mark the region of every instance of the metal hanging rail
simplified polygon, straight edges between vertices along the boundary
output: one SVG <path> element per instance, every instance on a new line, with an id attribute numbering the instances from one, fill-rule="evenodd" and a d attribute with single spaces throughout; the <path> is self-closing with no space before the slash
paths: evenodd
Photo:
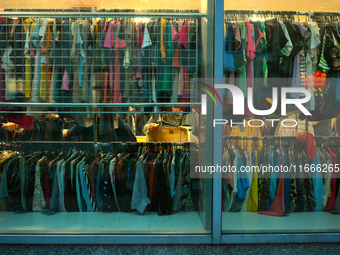
<path id="1" fill-rule="evenodd" d="M 175 143 L 177 142 L 140 142 L 142 143 L 136 142 L 97 142 L 95 145 L 96 150 L 102 146 L 110 146 L 114 145 L 129 146 L 185 146 L 198 145 L 197 143 L 191 142 Z"/>
<path id="2" fill-rule="evenodd" d="M 206 17 L 207 13 L 160 13 L 132 12 L 134 13 L 128 12 L 45 12 L 41 11 L 23 12 L 17 11 L 9 12 L 5 11 L 0 13 L 0 17 L 40 17 L 59 18 L 63 17 L 78 18 L 100 18 L 98 17 L 105 18 L 134 18 L 138 17 L 159 18 L 193 18 Z"/>
<path id="3" fill-rule="evenodd" d="M 304 12 L 290 11 L 278 11 L 260 10 L 225 10 L 225 14 L 252 14 L 257 15 L 266 14 L 281 15 L 279 14 L 288 15 L 306 15 L 310 12 L 308 11 Z"/>
<path id="4" fill-rule="evenodd" d="M 340 16 L 340 12 L 322 12 L 304 11 L 306 12 L 300 11 L 279 11 L 261 10 L 225 10 L 225 14 L 237 14 L 260 15 L 264 14 L 283 15 L 306 15 L 308 19 L 309 23 L 310 22 L 312 17 L 319 16 L 329 16 L 327 15 L 334 16 Z"/>
<path id="5" fill-rule="evenodd" d="M 298 139 L 294 136 L 267 136 L 261 137 L 251 136 L 247 137 L 241 136 L 223 136 L 223 139 L 226 140 L 252 140 L 254 141 L 261 140 L 265 141 L 270 140 L 275 140 L 273 141 L 280 140 L 291 140 Z M 336 140 L 340 140 L 340 136 L 329 136 L 331 137 L 323 136 L 315 136 L 314 139 L 317 140 L 332 140 L 332 139 Z"/>
<path id="6" fill-rule="evenodd" d="M 85 145 L 93 144 L 93 146 L 97 149 L 101 146 L 110 146 L 114 145 L 129 146 L 184 146 L 197 145 L 197 143 L 191 142 L 176 143 L 168 142 L 102 142 L 82 141 L 52 141 L 53 144 L 60 144 L 73 146 L 74 145 L 82 145 L 87 144 Z M 14 141 L 12 142 L 1 142 L 0 145 L 10 146 L 15 145 L 20 145 L 24 144 L 31 145 L 47 145 L 51 144 L 51 141 Z"/>
<path id="7" fill-rule="evenodd" d="M 175 103 L 122 103 L 70 103 L 30 103 L 20 102 L 22 103 L 14 102 L 2 102 L 4 103 L 0 103 L 0 108 L 1 106 L 16 107 L 73 107 L 77 108 L 82 107 L 152 107 L 157 106 L 164 107 L 171 106 L 175 107 L 186 106 L 200 106 L 201 104 L 202 103 L 195 102 L 189 103 L 191 102 Z"/>
<path id="8" fill-rule="evenodd" d="M 223 136 L 223 140 L 251 140 L 255 141 L 260 140 L 266 141 L 267 140 L 289 140 L 296 139 L 296 137 L 294 136 L 267 136 L 261 137 L 251 136 L 247 137 L 241 136 Z"/>

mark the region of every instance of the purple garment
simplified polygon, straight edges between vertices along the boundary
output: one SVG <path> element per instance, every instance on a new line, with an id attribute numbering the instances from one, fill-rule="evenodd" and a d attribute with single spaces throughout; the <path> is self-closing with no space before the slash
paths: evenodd
<path id="1" fill-rule="evenodd" d="M 303 36 L 306 32 L 307 31 L 308 31 L 302 24 L 301 22 L 293 22 L 291 23 L 298 26 L 301 33 Z"/>
<path id="2" fill-rule="evenodd" d="M 107 31 L 103 45 L 103 47 L 110 48 L 111 50 L 112 46 L 112 36 L 113 22 L 110 22 L 110 25 Z"/>
<path id="3" fill-rule="evenodd" d="M 63 90 L 69 91 L 69 82 L 67 70 L 65 69 L 63 77 L 63 80 L 61 88 Z"/>
<path id="4" fill-rule="evenodd" d="M 114 90 L 113 81 L 114 77 L 113 79 L 113 62 L 111 58 L 110 67 L 110 72 L 109 76 L 110 80 L 110 91 L 111 99 L 111 103 L 113 103 Z"/>

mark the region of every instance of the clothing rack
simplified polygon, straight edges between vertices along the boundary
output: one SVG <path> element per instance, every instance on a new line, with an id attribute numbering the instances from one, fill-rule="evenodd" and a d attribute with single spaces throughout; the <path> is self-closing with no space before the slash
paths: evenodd
<path id="1" fill-rule="evenodd" d="M 189 12 L 181 12 L 177 13 L 165 12 L 167 13 L 157 12 L 150 13 L 146 12 L 76 12 L 73 10 L 65 12 L 61 11 L 62 12 L 49 12 L 44 10 L 36 11 L 35 10 L 29 11 L 9 11 L 5 10 L 4 12 L 0 12 L 0 17 L 39 17 L 60 18 L 64 17 L 81 18 L 99 18 L 97 17 L 106 18 L 134 18 L 138 17 L 157 18 L 195 18 L 204 17 L 208 14 L 205 13 Z"/>
<path id="2" fill-rule="evenodd" d="M 1 102 L 0 106 L 21 107 L 42 107 L 40 106 L 47 107 L 77 107 L 75 108 L 82 107 L 127 107 L 127 103 L 35 103 L 15 102 Z M 189 106 L 193 105 L 198 106 L 202 104 L 197 102 L 196 103 L 192 102 L 193 103 L 129 103 L 128 106 L 131 107 L 152 107 L 156 106 L 165 107 L 171 106 L 175 107 L 182 106 Z"/>
<path id="3" fill-rule="evenodd" d="M 0 142 L 1 149 L 4 146 L 15 146 L 30 145 L 36 148 L 40 149 L 42 148 L 46 149 L 46 146 L 51 146 L 51 144 L 54 146 L 58 146 L 58 148 L 63 145 L 70 148 L 75 147 L 80 147 L 80 149 L 84 149 L 84 146 L 92 145 L 94 149 L 94 155 L 96 156 L 98 151 L 102 146 L 107 147 L 111 146 L 115 147 L 130 146 L 171 146 L 178 147 L 182 146 L 185 147 L 198 146 L 198 143 L 188 142 L 179 143 L 161 142 L 145 142 L 141 143 L 135 142 L 108 142 L 104 143 L 100 142 L 82 141 L 53 141 L 53 144 L 49 141 L 17 141 L 13 142 Z"/>
<path id="4" fill-rule="evenodd" d="M 263 14 L 284 15 L 308 15 L 309 11 L 305 12 L 289 11 L 278 11 L 260 10 L 225 10 L 225 14 L 248 14 L 259 15 Z"/>
<path id="5" fill-rule="evenodd" d="M 294 136 L 267 136 L 261 137 L 251 136 L 247 137 L 241 136 L 223 136 L 223 140 L 251 140 L 256 141 L 258 140 L 269 141 L 289 140 L 293 140 L 297 138 Z M 340 136 L 328 136 L 330 137 L 324 136 L 315 136 L 314 139 L 317 140 L 340 140 Z"/>
<path id="6" fill-rule="evenodd" d="M 153 9 L 141 10 L 141 11 L 134 9 L 103 9 L 97 10 L 96 7 L 78 7 L 80 8 L 64 9 L 4 9 L 4 12 L 38 12 L 61 12 L 59 11 L 66 12 L 76 12 L 74 11 L 83 12 L 131 12 L 135 13 L 136 12 L 141 13 L 139 12 L 148 13 L 199 13 L 199 9 Z"/>
<path id="7" fill-rule="evenodd" d="M 148 107 L 152 108 L 157 107 L 173 107 L 177 108 L 182 107 L 187 107 L 191 108 L 200 107 L 201 103 L 196 102 L 192 102 L 172 103 L 129 103 L 128 105 L 125 103 L 99 103 L 95 104 L 91 103 L 36 103 L 14 102 L 0 102 L 0 107 L 44 107 L 60 107 L 59 111 L 50 111 L 52 112 L 56 112 L 59 114 L 66 114 L 70 112 L 61 110 L 66 107 L 71 108 L 82 108 L 71 112 L 76 114 L 93 113 L 95 114 L 103 112 L 96 110 L 88 110 L 88 107 L 104 108 L 127 107 L 137 108 L 144 107 Z M 140 114 L 140 111 L 134 111 L 128 112 L 125 110 L 115 110 L 111 111 L 105 111 L 106 114 Z M 9 111 L 0 109 L 0 113 L 10 113 L 27 114 L 28 111 L 24 109 L 18 110 L 13 110 Z M 29 113 L 32 114 L 46 114 L 46 111 L 38 111 L 30 110 Z M 167 111 L 162 111 L 161 114 L 174 113 Z M 184 113 L 191 113 L 189 112 L 181 112 Z"/>
<path id="8" fill-rule="evenodd" d="M 297 139 L 295 137 L 287 136 L 270 136 L 272 137 L 267 136 L 261 137 L 251 136 L 247 137 L 241 136 L 223 136 L 223 140 L 251 140 L 255 141 L 259 140 L 268 141 L 287 140 Z"/>
<path id="9" fill-rule="evenodd" d="M 195 49 L 185 56 L 178 56 L 179 60 L 193 61 L 185 66 L 189 71 L 190 86 L 197 75 L 198 69 L 198 42 L 199 38 L 198 23 L 198 18 L 206 16 L 206 13 L 199 13 L 198 10 L 182 10 L 172 11 L 164 9 L 145 10 L 141 11 L 135 10 L 104 10 L 96 11 L 67 9 L 63 10 L 25 9 L 5 9 L 4 12 L 0 12 L 0 17 L 20 17 L 75 18 L 132 18 L 172 18 L 176 19 L 183 18 L 195 19 L 191 26 L 196 28 Z M 0 107 L 13 107 L 9 110 L 5 108 L 0 109 L 0 113 L 23 114 L 45 114 L 45 108 L 60 107 L 58 113 L 63 114 L 69 113 L 69 109 L 64 111 L 65 107 L 74 108 L 82 108 L 80 109 L 74 109 L 73 114 L 96 113 L 102 113 L 101 108 L 114 107 L 122 107 L 119 109 L 109 110 L 104 113 L 108 114 L 123 113 L 136 114 L 141 113 L 146 108 L 154 108 L 154 112 L 160 112 L 159 107 L 184 107 L 188 109 L 192 107 L 198 107 L 200 103 L 180 102 L 163 103 L 157 102 L 159 97 L 157 88 L 155 94 L 157 99 L 152 103 L 141 100 L 144 103 L 137 103 L 133 102 L 125 103 L 68 103 L 26 103 L 23 98 L 17 95 L 17 102 L 0 102 Z M 147 101 L 153 96 L 148 95 L 153 93 L 150 83 L 151 78 L 143 79 L 148 81 L 147 88 L 148 97 Z M 135 100 L 134 95 L 131 88 L 127 88 L 129 96 L 125 97 L 126 100 Z M 118 59 L 121 69 L 117 73 L 120 75 L 124 75 L 129 72 L 122 68 L 121 60 Z M 87 75 L 95 69 L 98 65 L 96 63 L 86 69 Z M 142 108 L 142 111 L 138 110 L 131 112 L 127 112 L 127 107 Z M 155 71 L 156 83 L 162 83 L 163 80 L 158 79 L 159 71 Z M 169 68 L 164 75 L 173 75 L 174 70 Z M 139 63 L 139 67 L 145 67 L 151 70 L 151 64 L 148 65 Z M 101 77 L 96 81 L 104 83 L 104 70 Z M 151 61 L 151 49 L 148 49 L 149 55 L 145 61 Z M 102 47 L 97 49 L 99 53 L 103 53 L 107 48 Z M 116 67 L 112 63 L 106 63 L 106 67 Z M 194 92 L 189 95 L 191 102 L 195 95 Z M 30 71 L 33 77 L 33 71 L 35 67 L 32 65 Z M 168 95 L 171 96 L 171 90 L 166 88 Z M 16 76 L 18 72 L 15 70 L 10 71 Z M 112 82 L 117 80 L 115 77 L 109 78 Z M 86 109 L 86 107 L 97 107 L 97 109 Z M 15 107 L 29 107 L 22 109 L 16 109 Z M 195 72 L 190 72 L 190 68 L 194 68 Z M 59 58 L 64 62 L 64 55 Z M 131 66 L 137 66 L 132 61 Z M 66 69 L 69 64 L 63 64 Z M 22 59 L 15 55 L 15 59 Z M 26 69 L 22 74 L 26 76 Z M 45 82 L 50 82 L 48 77 Z M 141 88 L 138 93 L 143 93 Z M 87 58 L 93 58 L 90 54 Z M 132 44 L 136 43 L 133 38 Z M 124 81 L 119 78 L 119 82 Z M 160 68 L 168 67 L 165 65 Z M 43 64 L 37 64 L 43 67 Z M 97 88 L 98 93 L 101 90 Z M 111 62 L 113 58 L 111 55 Z M 110 84 L 112 94 L 112 87 Z M 131 59 L 135 58 L 134 55 Z M 34 109 L 33 107 L 39 107 Z"/>
<path id="10" fill-rule="evenodd" d="M 328 16 L 332 17 L 333 16 L 340 16 L 340 12 L 323 12 L 303 11 L 279 11 L 261 10 L 225 10 L 225 15 L 231 14 L 238 15 L 236 14 L 245 15 L 294 15 L 298 15 L 296 16 L 302 15 L 306 15 L 308 19 L 308 21 L 311 21 L 311 19 L 316 17 L 319 16 L 323 17 Z"/>
<path id="11" fill-rule="evenodd" d="M 115 142 L 107 143 L 97 142 L 95 146 L 99 147 L 102 146 L 106 146 L 119 145 L 117 144 L 124 146 L 163 146 L 186 146 L 197 145 L 197 143 L 191 142 L 176 143 L 166 142 L 141 142 L 143 143 L 135 142 Z"/>
<path id="12" fill-rule="evenodd" d="M 184 146 L 197 145 L 197 143 L 191 142 L 176 143 L 166 142 L 140 142 L 142 143 L 136 142 L 95 142 L 97 143 L 90 141 L 53 141 L 53 144 L 64 145 L 70 145 L 70 146 L 86 144 L 93 144 L 97 149 L 101 146 L 107 146 L 118 145 L 118 144 L 122 146 Z M 13 142 L 1 142 L 0 145 L 3 146 L 21 145 L 25 144 L 30 145 L 50 145 L 52 141 L 15 141 Z"/>

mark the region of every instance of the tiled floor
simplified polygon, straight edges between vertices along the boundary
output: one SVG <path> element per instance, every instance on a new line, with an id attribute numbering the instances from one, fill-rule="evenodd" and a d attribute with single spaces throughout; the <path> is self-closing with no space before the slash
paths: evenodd
<path id="1" fill-rule="evenodd" d="M 222 228 L 224 232 L 233 233 L 244 233 L 265 232 L 269 233 L 282 232 L 335 232 L 335 231 L 339 232 L 340 226 L 340 215 L 332 214 L 328 212 L 300 212 L 281 217 L 270 216 L 258 214 L 257 212 L 223 212 L 222 217 L 223 223 Z"/>
<path id="2" fill-rule="evenodd" d="M 127 213 L 79 212 L 59 212 L 54 215 L 48 216 L 37 212 L 33 212 L 22 214 L 16 214 L 12 212 L 0 212 L 0 233 L 89 233 L 148 233 L 151 231 L 154 233 L 172 233 L 176 232 L 189 233 L 207 233 L 204 229 L 203 225 L 197 212 L 181 212 L 165 216 L 159 216 L 154 212 L 149 212 L 142 215 L 138 213 Z"/>

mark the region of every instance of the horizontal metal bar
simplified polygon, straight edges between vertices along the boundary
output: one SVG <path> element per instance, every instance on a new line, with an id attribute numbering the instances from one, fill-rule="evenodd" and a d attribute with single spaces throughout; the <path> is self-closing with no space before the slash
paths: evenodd
<path id="1" fill-rule="evenodd" d="M 98 142 L 97 141 L 96 146 L 107 146 L 116 145 L 118 144 L 124 146 L 131 146 L 136 145 L 140 146 L 157 145 L 163 145 L 180 146 L 197 145 L 197 143 L 191 142 L 175 143 L 177 142 L 171 143 L 173 142 L 114 142 L 108 143 L 102 142 Z M 5 145 L 26 144 L 36 144 L 34 145 L 41 144 L 52 144 L 50 143 L 57 144 L 71 144 L 69 145 L 78 144 L 95 144 L 95 142 L 89 141 L 16 141 L 14 142 L 1 142 L 0 145 Z"/>
<path id="2" fill-rule="evenodd" d="M 166 145 L 173 146 L 185 146 L 198 145 L 197 143 L 191 142 L 175 143 L 177 142 L 172 143 L 172 142 L 135 142 L 115 142 L 107 143 L 97 142 L 96 146 L 109 146 L 117 144 L 119 144 L 123 146 L 132 146 L 136 145 L 141 146 L 147 146 L 151 145 L 160 146 L 168 146 Z"/>
<path id="3" fill-rule="evenodd" d="M 336 139 L 340 139 L 340 136 L 328 136 L 330 137 L 324 136 L 314 136 L 314 139 L 318 139 L 329 140 Z"/>
<path id="4" fill-rule="evenodd" d="M 129 107 L 151 107 L 162 106 L 166 107 L 167 106 L 189 106 L 196 105 L 198 106 L 202 104 L 200 103 L 194 103 L 196 102 L 190 103 L 191 102 L 185 103 L 132 103 L 96 103 L 98 104 L 90 103 L 27 103 L 21 102 L 23 103 L 13 102 L 2 102 L 1 104 L 0 102 L 0 107 L 2 106 L 19 107 L 76 107 Z"/>
<path id="5" fill-rule="evenodd" d="M 113 17 L 122 18 L 134 18 L 138 17 L 159 18 L 191 18 L 206 17 L 207 13 L 150 13 L 136 12 L 132 13 L 126 12 L 0 12 L 0 17 L 45 17 L 54 18 L 63 17 L 86 18 L 93 18 L 98 17 L 115 18 Z"/>
<path id="6" fill-rule="evenodd" d="M 298 139 L 294 136 L 270 136 L 261 137 L 251 136 L 247 137 L 239 136 L 224 136 L 223 139 L 228 140 L 293 140 Z M 336 139 L 340 139 L 340 136 L 329 136 L 331 137 L 323 136 L 315 136 L 314 139 L 322 139 L 327 140 Z"/>
<path id="7" fill-rule="evenodd" d="M 108 111 L 102 112 L 98 111 L 88 112 L 84 111 L 82 112 L 74 111 L 70 112 L 59 111 L 55 112 L 33 111 L 0 111 L 0 115 L 3 114 L 32 114 L 39 115 L 52 114 L 50 113 L 57 114 L 173 114 L 175 113 L 188 114 L 192 112 L 176 112 L 160 111 L 144 112 L 142 111 L 138 112 L 118 111 L 112 111 L 106 112 Z"/>
<path id="8" fill-rule="evenodd" d="M 257 243 L 255 244 L 264 243 L 306 243 L 335 242 L 339 242 L 340 238 L 340 233 L 298 233 L 276 234 L 263 234 L 258 233 L 254 234 L 222 234 L 222 238 L 221 243 L 238 244 L 242 243 L 246 244 Z"/>
<path id="9" fill-rule="evenodd" d="M 294 136 L 285 137 L 283 136 L 270 136 L 261 137 L 251 136 L 247 137 L 241 136 L 224 136 L 223 139 L 226 140 L 289 140 L 296 139 L 296 137 Z"/>
<path id="10" fill-rule="evenodd" d="M 39 235 L 5 234 L 0 236 L 0 243 L 9 244 L 17 244 L 15 243 L 24 244 L 175 244 L 211 244 L 212 240 L 211 234 L 199 234 L 195 235 L 191 234 L 176 235 L 166 234 L 155 234 L 151 235 L 145 234 L 138 235 L 134 234 L 130 235 L 65 235 Z"/>
<path id="11" fill-rule="evenodd" d="M 260 14 L 276 14 L 274 15 L 283 14 L 295 14 L 304 15 L 308 14 L 308 11 L 304 12 L 290 11 L 279 11 L 261 10 L 225 10 L 225 14 Z"/>
<path id="12" fill-rule="evenodd" d="M 321 16 L 330 15 L 340 15 L 340 12 L 320 12 L 314 11 L 310 13 L 313 15 L 323 15 Z"/>
<path id="13" fill-rule="evenodd" d="M 0 144 L 3 145 L 20 144 L 57 144 L 55 143 L 60 144 L 92 144 L 95 142 L 89 141 L 14 141 L 16 142 L 11 142 L 5 143 L 7 142 L 1 142 Z"/>

